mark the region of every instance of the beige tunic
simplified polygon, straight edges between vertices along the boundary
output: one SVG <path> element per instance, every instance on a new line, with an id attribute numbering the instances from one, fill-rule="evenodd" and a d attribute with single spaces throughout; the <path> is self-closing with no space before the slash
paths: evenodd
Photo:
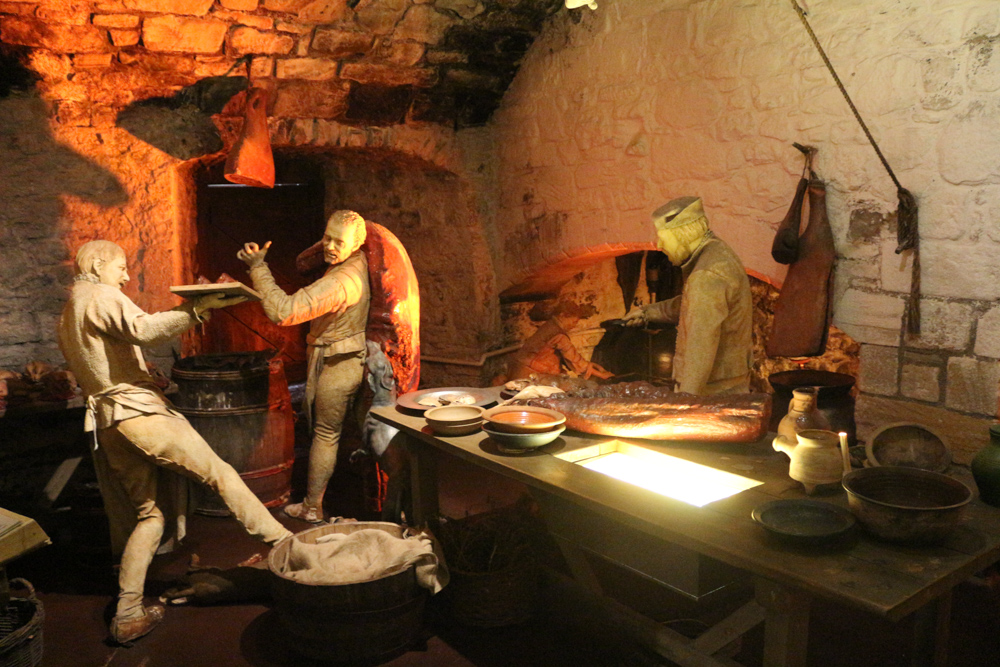
<path id="1" fill-rule="evenodd" d="M 679 324 L 673 371 L 677 391 L 703 395 L 749 392 L 749 373 L 752 366 L 752 300 L 747 274 L 739 258 L 725 242 L 708 232 L 707 238 L 683 265 L 684 285 L 681 296 L 646 306 L 645 313 L 650 321 Z"/>
<path id="2" fill-rule="evenodd" d="M 363 252 L 357 251 L 342 263 L 330 266 L 323 276 L 311 284 L 289 295 L 277 285 L 266 262 L 249 269 L 255 289 L 263 295 L 262 306 L 269 319 L 279 325 L 293 325 L 309 321 L 310 327 L 307 342 L 309 346 L 309 363 L 306 393 L 307 404 L 313 405 L 319 373 L 322 372 L 324 358 L 342 354 L 366 352 L 365 332 L 370 301 L 367 260 Z"/>
<path id="3" fill-rule="evenodd" d="M 173 310 L 154 314 L 146 313 L 115 287 L 79 279 L 74 285 L 58 326 L 58 342 L 62 352 L 88 400 L 85 430 L 96 431 L 137 416 L 154 414 L 183 419 L 152 381 L 139 346 L 163 344 L 197 323 L 191 303 L 186 303 Z M 135 510 L 119 480 L 111 471 L 103 450 L 95 448 L 93 458 L 110 523 L 113 551 L 120 554 L 136 523 Z M 175 519 L 172 536 L 179 540 L 184 537 L 187 508 L 188 484 L 185 478 L 163 470 L 159 504 Z"/>

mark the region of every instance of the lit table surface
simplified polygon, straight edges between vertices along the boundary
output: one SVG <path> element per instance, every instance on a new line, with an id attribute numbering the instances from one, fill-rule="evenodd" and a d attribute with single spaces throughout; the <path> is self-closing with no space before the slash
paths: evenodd
<path id="1" fill-rule="evenodd" d="M 761 485 L 699 508 L 603 475 L 554 456 L 616 438 L 567 432 L 542 449 L 519 455 L 502 454 L 484 432 L 458 437 L 435 437 L 420 415 L 388 407 L 371 409 L 374 417 L 405 432 L 413 458 L 412 487 L 416 525 L 437 515 L 436 455 L 446 453 L 524 484 L 534 491 L 633 529 L 660 542 L 676 545 L 751 573 L 756 579 L 757 599 L 765 625 L 765 665 L 805 665 L 809 603 L 813 596 L 859 608 L 895 621 L 916 612 L 914 664 L 945 664 L 952 587 L 1000 559 L 1000 511 L 975 500 L 967 507 L 967 519 L 942 546 L 908 547 L 881 542 L 862 534 L 844 545 L 828 551 L 796 548 L 773 540 L 751 518 L 752 509 L 766 502 L 783 498 L 805 498 L 802 487 L 788 477 L 788 458 L 770 448 L 772 436 L 751 444 L 661 442 L 635 439 L 625 441 L 760 481 Z M 732 664 L 723 661 L 673 654 L 667 656 L 680 664 L 701 665 Z M 842 491 L 814 498 L 847 507 L 846 494 Z M 742 623 L 754 623 L 752 613 Z M 573 571 L 578 580 L 588 575 Z"/>

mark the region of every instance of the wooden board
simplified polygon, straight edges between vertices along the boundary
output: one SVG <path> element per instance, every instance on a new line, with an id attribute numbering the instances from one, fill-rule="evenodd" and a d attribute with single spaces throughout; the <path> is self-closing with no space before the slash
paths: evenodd
<path id="1" fill-rule="evenodd" d="M 259 301 L 263 298 L 261 294 L 243 283 L 233 282 L 191 285 L 173 286 L 169 288 L 171 292 L 185 298 L 192 298 L 212 294 L 223 294 L 229 297 L 236 296 L 241 296 L 251 300 Z"/>

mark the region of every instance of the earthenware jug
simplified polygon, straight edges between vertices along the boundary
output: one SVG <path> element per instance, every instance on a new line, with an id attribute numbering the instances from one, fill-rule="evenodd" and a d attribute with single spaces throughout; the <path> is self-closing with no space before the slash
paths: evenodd
<path id="1" fill-rule="evenodd" d="M 807 429 L 797 432 L 797 443 L 786 435 L 778 435 L 773 442 L 773 448 L 788 455 L 790 459 L 789 476 L 803 485 L 807 494 L 813 494 L 818 485 L 840 483 L 844 468 L 838 434 L 827 430 Z"/>
<path id="2" fill-rule="evenodd" d="M 1000 506 L 1000 424 L 990 425 L 990 443 L 976 454 L 971 464 L 971 470 L 980 493 L 980 498 L 989 505 Z"/>
<path id="3" fill-rule="evenodd" d="M 793 390 L 793 396 L 789 406 L 789 411 L 782 419 L 777 428 L 777 434 L 786 436 L 794 443 L 796 434 L 803 430 L 811 429 L 830 430 L 830 424 L 826 417 L 819 410 L 817 404 L 818 391 L 816 387 L 801 387 Z"/>

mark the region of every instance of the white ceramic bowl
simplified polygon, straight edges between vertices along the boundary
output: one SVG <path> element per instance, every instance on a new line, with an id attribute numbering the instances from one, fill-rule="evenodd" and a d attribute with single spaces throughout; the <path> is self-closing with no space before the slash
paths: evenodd
<path id="1" fill-rule="evenodd" d="M 481 407 L 469 405 L 452 405 L 432 408 L 424 412 L 424 416 L 427 423 L 436 434 L 448 436 L 465 435 L 473 433 L 479 430 L 483 422 L 483 415 L 484 411 Z"/>
<path id="2" fill-rule="evenodd" d="M 508 405 L 496 407 L 484 412 L 484 418 L 492 430 L 501 432 L 527 434 L 547 432 L 565 423 L 566 417 L 562 413 L 541 407 Z"/>

